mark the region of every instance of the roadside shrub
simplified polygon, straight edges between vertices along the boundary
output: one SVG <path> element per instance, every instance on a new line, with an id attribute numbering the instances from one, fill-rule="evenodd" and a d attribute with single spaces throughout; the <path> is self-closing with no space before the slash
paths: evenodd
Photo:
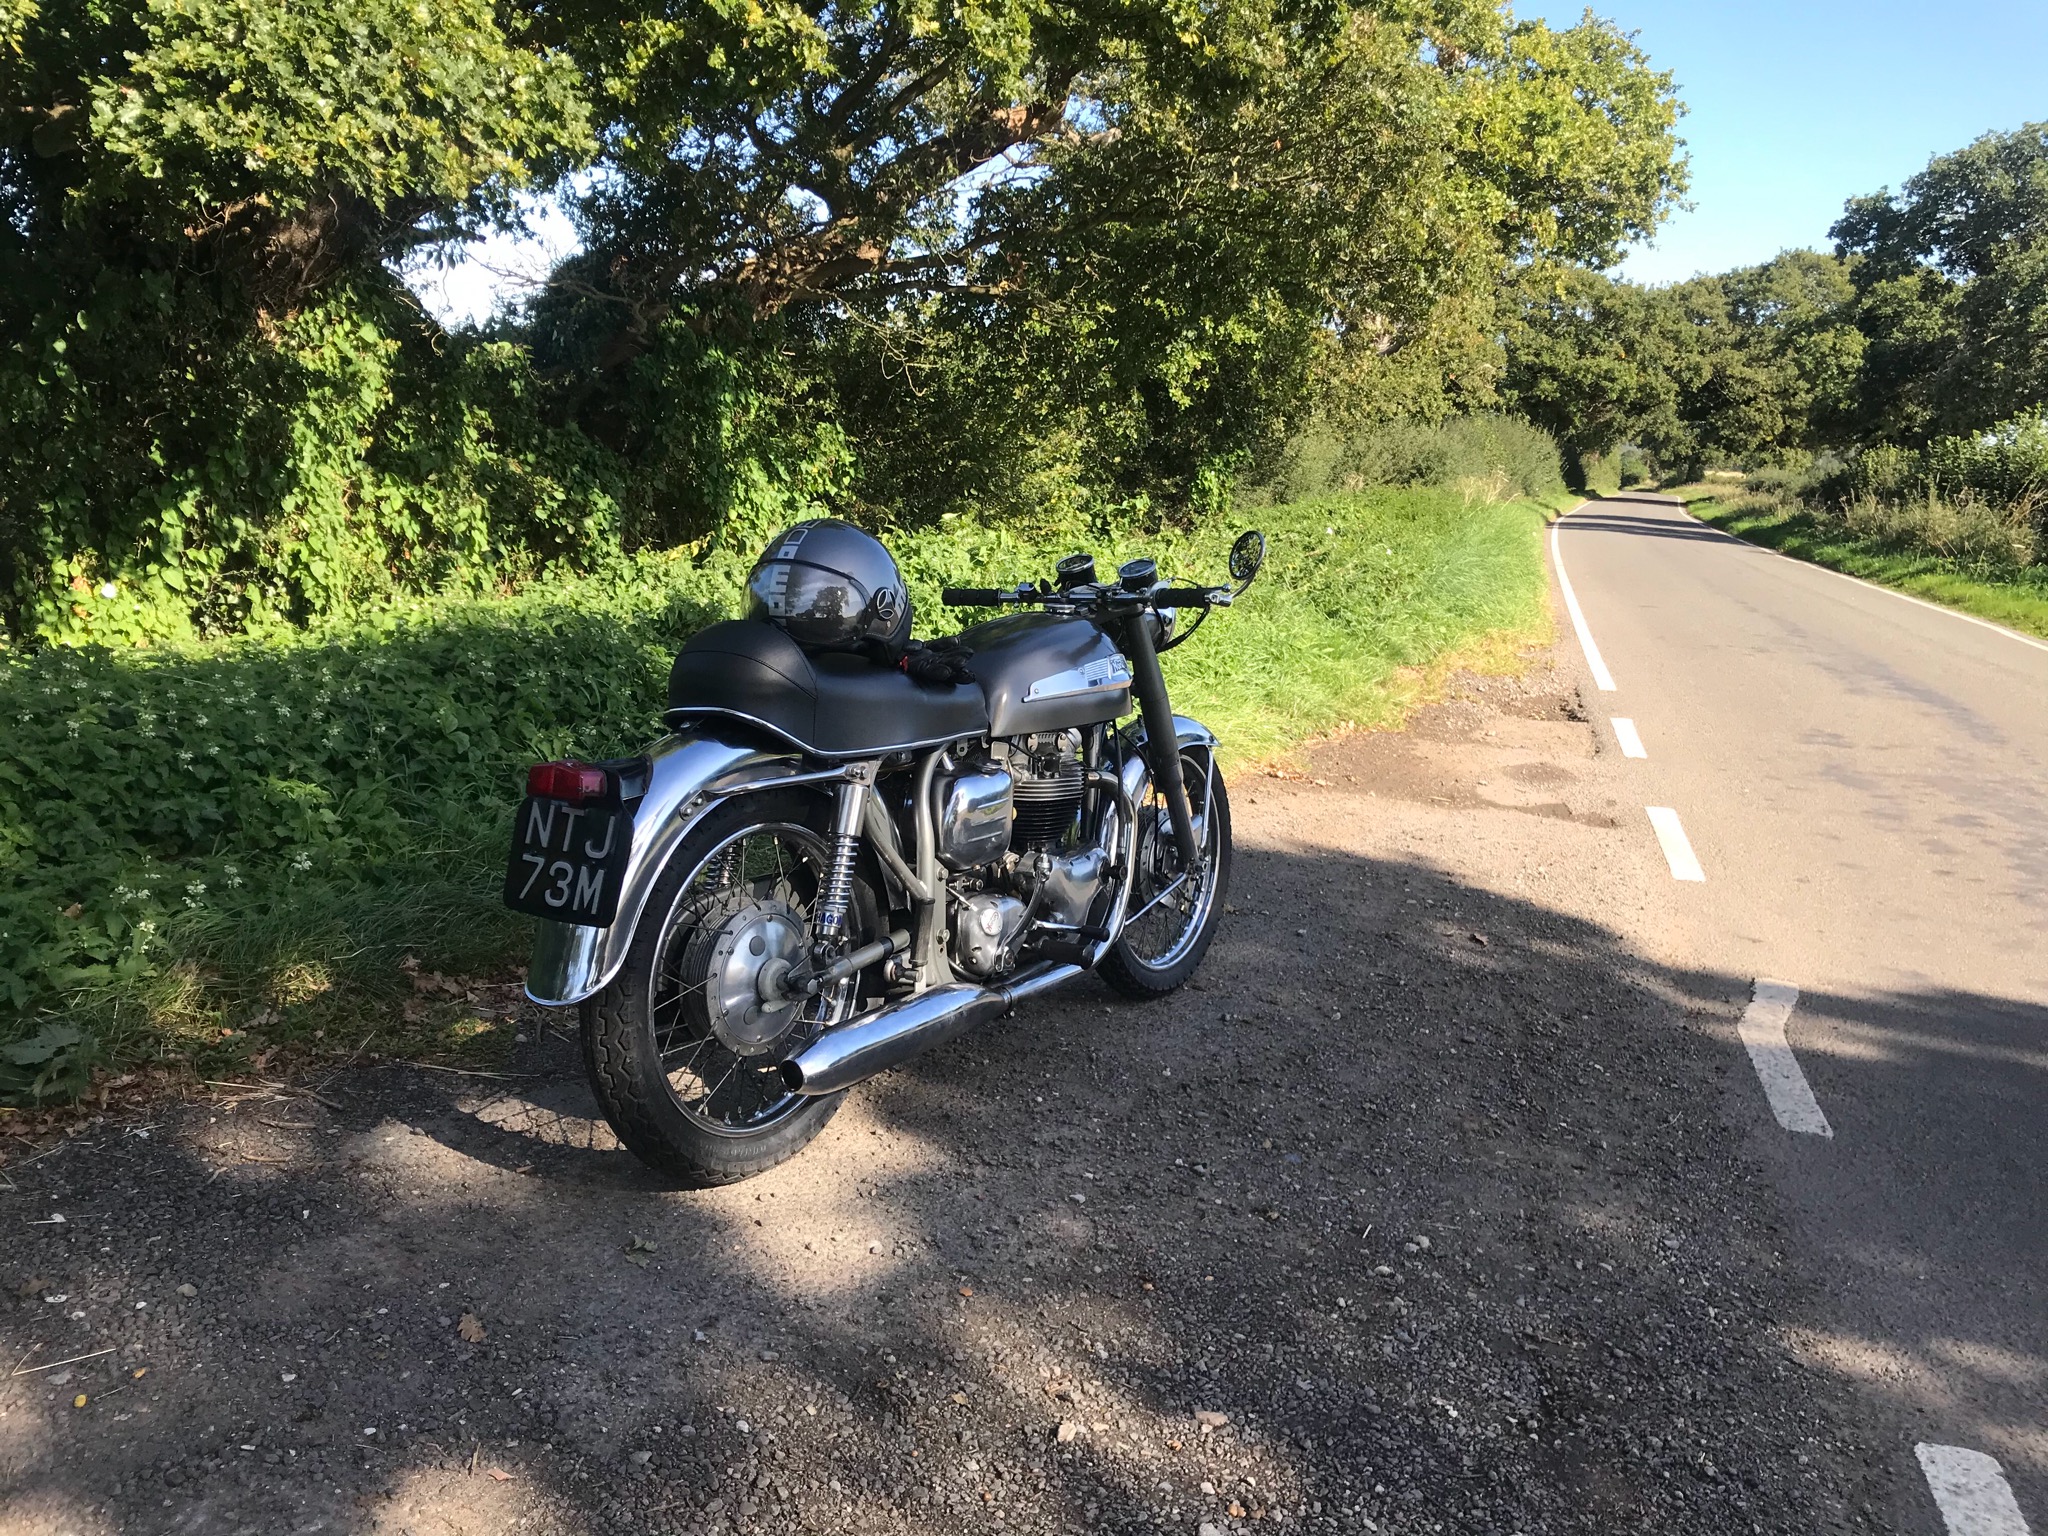
<path id="1" fill-rule="evenodd" d="M 1612 494 L 1622 488 L 1618 455 L 1582 455 L 1577 463 L 1576 472 L 1568 477 L 1571 488 L 1581 494 L 1599 496 Z"/>
<path id="2" fill-rule="evenodd" d="M 1564 491 L 1558 445 L 1546 432 L 1518 418 L 1483 413 L 1439 422 L 1395 421 L 1345 432 L 1326 422 L 1315 424 L 1289 445 L 1282 470 L 1272 482 L 1243 488 L 1249 503 L 1281 502 L 1334 493 L 1353 493 L 1374 488 L 1444 487 L 1456 489 L 1469 501 L 1502 502 L 1524 497 L 1540 498 Z"/>
<path id="3" fill-rule="evenodd" d="M 1980 503 L 1999 508 L 2048 502 L 2048 418 L 2023 418 L 2005 423 L 1980 437 L 1939 437 L 1922 450 L 1882 443 L 1861 451 L 1824 488 L 1841 501 L 1866 499 L 1889 504 L 1904 504 L 1932 497 L 1959 503 Z"/>
<path id="4" fill-rule="evenodd" d="M 1918 497 L 1887 500 L 1868 495 L 1854 499 L 1836 513 L 1842 526 L 1851 534 L 1903 550 L 1920 550 L 1967 566 L 2026 568 L 2039 562 L 2042 542 L 2034 499 L 2025 495 L 2004 507 L 1976 500 L 1948 501 L 1925 490 Z"/>

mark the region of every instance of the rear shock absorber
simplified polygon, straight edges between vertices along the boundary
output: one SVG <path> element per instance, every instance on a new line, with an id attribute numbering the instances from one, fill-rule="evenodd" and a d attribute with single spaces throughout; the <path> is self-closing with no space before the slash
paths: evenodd
<path id="1" fill-rule="evenodd" d="M 866 797 L 875 775 L 875 762 L 855 764 L 849 770 L 849 779 L 839 787 L 831 846 L 819 894 L 813 910 L 814 950 L 822 955 L 834 951 L 843 945 L 852 900 L 854 872 L 859 853 Z"/>

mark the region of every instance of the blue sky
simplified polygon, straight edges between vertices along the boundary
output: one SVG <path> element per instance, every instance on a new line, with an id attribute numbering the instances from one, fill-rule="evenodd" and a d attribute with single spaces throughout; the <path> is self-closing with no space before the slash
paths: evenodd
<path id="1" fill-rule="evenodd" d="M 1827 231 L 1849 197 L 1898 185 L 1935 155 L 1961 147 L 1983 133 L 2048 119 L 2048 0 L 1780 0 L 1611 0 L 1594 8 L 1637 36 L 1656 67 L 1674 72 L 1689 113 L 1680 126 L 1693 156 L 1692 210 L 1675 215 L 1653 246 L 1633 253 L 1622 270 L 1641 282 L 1668 282 L 1766 260 L 1785 248 L 1827 245 Z M 500 234 L 451 271 L 408 274 L 427 305 L 446 321 L 487 318 L 494 302 L 526 294 L 575 243 L 574 231 L 560 214 L 537 208 L 527 239 Z M 1581 15 L 1578 5 L 1524 3 L 1517 13 L 1566 27 Z"/>
<path id="2" fill-rule="evenodd" d="M 1827 231 L 1848 197 L 1898 186 L 1935 155 L 1961 147 L 1982 134 L 2048 119 L 2048 0 L 1862 0 L 1780 0 L 1610 0 L 1594 10 L 1637 36 L 1656 67 L 1674 72 L 1689 113 L 1680 127 L 1692 154 L 1694 211 L 1675 215 L 1653 247 L 1633 253 L 1623 270 L 1638 281 L 1666 282 L 1766 260 L 1784 248 L 1827 245 Z M 1524 3 L 1516 13 L 1562 27 L 1578 20 L 1579 5 Z"/>

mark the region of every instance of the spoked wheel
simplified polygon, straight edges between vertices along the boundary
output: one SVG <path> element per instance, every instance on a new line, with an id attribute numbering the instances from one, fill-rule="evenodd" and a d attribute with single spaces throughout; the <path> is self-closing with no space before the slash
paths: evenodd
<path id="1" fill-rule="evenodd" d="M 688 836 L 651 892 L 624 966 L 616 979 L 583 1009 L 586 1063 L 594 1093 L 614 1130 L 637 1158 L 687 1184 L 701 1187 L 735 1181 L 785 1161 L 815 1136 L 839 1105 L 840 1096 L 804 1097 L 786 1090 L 777 1064 L 857 1007 L 858 979 L 802 1003 L 788 1002 L 776 982 L 811 949 L 813 911 L 826 876 L 830 802 L 816 793 L 771 792 L 738 798 L 705 818 Z M 867 941 L 880 926 L 871 886 L 857 876 L 847 933 L 854 946 Z"/>
<path id="2" fill-rule="evenodd" d="M 1208 748 L 1183 747 L 1179 760 L 1201 855 L 1193 871 L 1183 867 L 1163 796 L 1148 777 L 1146 794 L 1138 803 L 1137 864 L 1124 930 L 1101 964 L 1101 974 L 1115 989 L 1135 997 L 1155 997 L 1178 988 L 1193 975 L 1213 940 L 1228 884 L 1232 851 L 1229 804 L 1222 775 Z"/>

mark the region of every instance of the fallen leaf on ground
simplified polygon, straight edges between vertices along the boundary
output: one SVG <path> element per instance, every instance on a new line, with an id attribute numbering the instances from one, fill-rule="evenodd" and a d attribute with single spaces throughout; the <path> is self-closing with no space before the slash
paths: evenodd
<path id="1" fill-rule="evenodd" d="M 474 1344 L 482 1342 L 486 1336 L 486 1330 L 474 1313 L 464 1312 L 458 1322 L 458 1333 L 466 1341 Z"/>
<path id="2" fill-rule="evenodd" d="M 655 1251 L 655 1245 L 636 1234 L 626 1246 L 625 1257 L 627 1262 L 644 1268 L 650 1261 L 650 1257 Z"/>
<path id="3" fill-rule="evenodd" d="M 512 1474 L 497 1468 L 491 1468 L 487 1470 L 487 1475 L 497 1482 L 511 1481 Z"/>
<path id="4" fill-rule="evenodd" d="M 83 912 L 82 904 L 74 903 L 63 910 L 62 915 L 70 919 L 75 919 L 81 916 Z"/>
<path id="5" fill-rule="evenodd" d="M 74 1408 L 82 1408 L 86 1406 L 88 1401 L 88 1395 L 84 1393 L 80 1393 L 75 1396 L 73 1404 Z"/>

